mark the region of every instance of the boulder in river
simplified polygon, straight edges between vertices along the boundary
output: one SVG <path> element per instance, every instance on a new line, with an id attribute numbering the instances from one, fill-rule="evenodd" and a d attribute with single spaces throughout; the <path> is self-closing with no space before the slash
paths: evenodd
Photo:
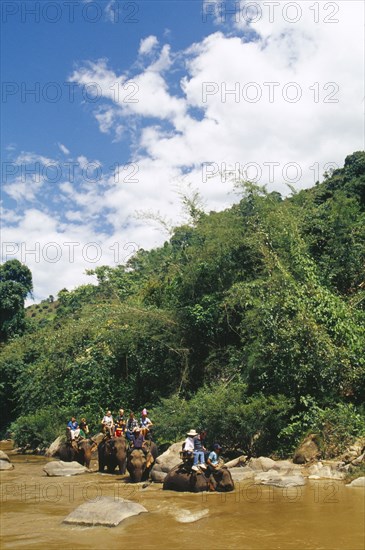
<path id="1" fill-rule="evenodd" d="M 164 480 L 167 475 L 167 473 L 162 471 L 161 468 L 162 467 L 158 464 L 156 464 L 153 468 L 150 475 L 153 482 L 158 483 L 163 483 Z"/>
<path id="2" fill-rule="evenodd" d="M 365 477 L 363 476 L 355 479 L 350 483 L 345 486 L 349 487 L 361 487 L 365 488 Z"/>
<path id="3" fill-rule="evenodd" d="M 305 485 L 305 478 L 301 474 L 293 475 L 282 475 L 274 470 L 269 470 L 271 471 L 258 473 L 255 476 L 255 483 L 257 484 L 270 485 L 283 488 L 288 487 L 300 486 Z"/>
<path id="4" fill-rule="evenodd" d="M 49 477 L 56 477 L 71 476 L 76 475 L 83 474 L 89 471 L 86 467 L 81 465 L 77 462 L 73 461 L 73 462 L 54 461 L 48 463 L 43 469 Z"/>
<path id="5" fill-rule="evenodd" d="M 257 458 L 253 458 L 248 462 L 248 466 L 253 470 L 258 471 L 267 471 L 271 469 L 278 469 L 278 468 L 275 461 L 267 457 L 261 457 Z"/>
<path id="6" fill-rule="evenodd" d="M 75 525 L 92 526 L 101 526 L 114 527 L 121 523 L 123 520 L 147 511 L 142 505 L 126 499 L 109 497 L 102 497 L 92 502 L 86 502 L 79 506 L 64 519 L 63 523 Z"/>
<path id="7" fill-rule="evenodd" d="M 0 459 L 0 471 L 11 470 L 14 468 L 14 465 L 9 462 L 10 461 Z"/>
<path id="8" fill-rule="evenodd" d="M 311 434 L 304 438 L 304 439 L 296 451 L 293 458 L 293 462 L 296 464 L 305 464 L 312 461 L 319 459 L 321 453 L 320 452 L 318 441 L 318 436 L 315 434 Z"/>
<path id="9" fill-rule="evenodd" d="M 319 462 L 311 465 L 307 470 L 309 474 L 308 479 L 332 479 L 339 480 L 344 479 L 345 475 L 346 475 L 344 471 L 339 471 L 338 466 L 344 464 L 340 462 L 338 464 L 337 462 L 325 464 L 321 463 L 323 462 Z"/>
<path id="10" fill-rule="evenodd" d="M 251 469 L 251 468 L 247 467 L 241 468 L 243 467 L 235 467 L 229 469 L 231 475 L 234 482 L 239 482 L 244 481 L 248 479 L 253 479 L 253 476 L 254 478 L 256 472 Z"/>
<path id="11" fill-rule="evenodd" d="M 247 458 L 249 458 L 245 455 L 242 455 L 224 464 L 228 468 L 233 468 L 240 467 L 244 466 L 247 462 Z"/>
<path id="12" fill-rule="evenodd" d="M 159 468 L 155 471 L 161 471 L 167 473 L 173 468 L 182 462 L 180 455 L 182 448 L 183 441 L 180 441 L 171 445 L 164 453 L 157 457 L 156 462 L 156 466 L 159 465 Z"/>
<path id="13" fill-rule="evenodd" d="M 63 444 L 65 440 L 65 436 L 59 436 L 54 440 L 48 448 L 45 453 L 45 456 L 50 457 L 52 457 L 56 455 Z"/>
<path id="14" fill-rule="evenodd" d="M 7 454 L 1 450 L 0 451 L 0 460 L 4 460 L 5 461 L 10 462 L 10 460 Z"/>

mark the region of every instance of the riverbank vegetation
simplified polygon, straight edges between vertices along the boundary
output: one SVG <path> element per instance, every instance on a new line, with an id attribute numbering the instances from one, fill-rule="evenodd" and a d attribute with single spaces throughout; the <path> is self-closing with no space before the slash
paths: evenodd
<path id="1" fill-rule="evenodd" d="M 205 213 L 196 200 L 185 201 L 191 218 L 187 224 L 175 228 L 170 239 L 159 248 L 149 251 L 139 250 L 125 266 L 95 268 L 90 274 L 97 278 L 97 285 L 84 285 L 71 292 L 59 291 L 57 304 L 42 322 L 23 317 L 20 329 L 8 335 L 1 349 L 1 374 L 2 430 L 11 429 L 22 444 L 45 445 L 63 429 L 69 414 L 86 415 L 95 431 L 105 409 L 148 407 L 156 425 L 155 434 L 161 445 L 179 439 L 189 427 L 207 427 L 210 441 L 218 439 L 226 446 L 254 454 L 289 455 L 307 432 L 319 432 L 324 457 L 333 457 L 354 438 L 364 434 L 365 351 L 365 152 L 356 152 L 346 158 L 344 167 L 324 176 L 324 182 L 286 198 L 251 184 L 242 185 L 240 200 L 226 211 Z"/>

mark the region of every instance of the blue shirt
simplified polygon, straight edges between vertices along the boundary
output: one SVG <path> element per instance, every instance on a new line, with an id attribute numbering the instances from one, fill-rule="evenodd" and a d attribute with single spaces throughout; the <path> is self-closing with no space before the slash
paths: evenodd
<path id="1" fill-rule="evenodd" d="M 133 435 L 132 437 L 132 441 L 135 449 L 142 449 L 142 446 L 144 442 L 144 438 L 142 434 L 141 434 L 138 436 Z"/>
<path id="2" fill-rule="evenodd" d="M 77 421 L 73 422 L 70 420 L 67 425 L 67 427 L 74 431 L 75 430 L 79 427 L 77 426 L 79 426 Z"/>
<path id="3" fill-rule="evenodd" d="M 212 451 L 209 455 L 209 459 L 215 466 L 219 462 L 217 453 L 214 451 Z"/>

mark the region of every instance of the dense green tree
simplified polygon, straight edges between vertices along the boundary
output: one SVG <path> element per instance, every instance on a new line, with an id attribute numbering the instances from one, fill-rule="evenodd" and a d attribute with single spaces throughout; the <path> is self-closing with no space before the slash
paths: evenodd
<path id="1" fill-rule="evenodd" d="M 22 334 L 25 330 L 24 301 L 26 297 L 32 290 L 32 274 L 28 267 L 22 264 L 18 260 L 14 259 L 6 262 L 0 266 L 0 343 L 13 336 Z"/>
<path id="2" fill-rule="evenodd" d="M 15 417 L 25 414 L 33 427 L 32 439 L 39 425 L 46 440 L 50 432 L 45 424 L 46 413 L 56 402 L 63 410 L 86 411 L 96 420 L 105 408 L 152 406 L 157 419 L 159 439 L 164 443 L 182 434 L 187 427 L 206 423 L 213 437 L 219 437 L 224 443 L 253 452 L 289 451 L 307 429 L 320 430 L 328 448 L 337 446 L 325 432 L 325 426 L 334 426 L 342 438 L 345 431 L 352 436 L 358 435 L 365 387 L 365 202 L 365 153 L 357 152 L 346 158 L 344 166 L 326 175 L 322 183 L 286 198 L 251 184 L 241 184 L 239 203 L 221 212 L 203 213 L 195 195 L 184 203 L 190 217 L 184 225 L 171 229 L 171 237 L 160 247 L 151 251 L 139 250 L 125 266 L 97 268 L 90 272 L 97 284 L 84 285 L 72 291 L 59 291 L 57 314 L 41 327 L 43 311 L 39 310 L 40 320 L 33 332 L 7 342 L 1 353 L 2 389 L 6 405 L 5 426 Z M 6 297 L 12 296 L 17 287 L 4 287 Z"/>

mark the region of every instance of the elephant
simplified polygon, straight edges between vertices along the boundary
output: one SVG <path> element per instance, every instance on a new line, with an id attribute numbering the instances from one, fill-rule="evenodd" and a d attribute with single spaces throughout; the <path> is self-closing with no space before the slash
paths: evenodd
<path id="1" fill-rule="evenodd" d="M 90 439 L 83 439 L 77 442 L 77 449 L 72 446 L 69 442 L 64 442 L 60 447 L 56 455 L 63 461 L 68 462 L 76 461 L 82 465 L 86 465 L 89 469 L 92 453 L 96 448 L 96 443 Z"/>
<path id="2" fill-rule="evenodd" d="M 132 449 L 128 452 L 127 465 L 127 469 L 130 475 L 132 482 L 137 483 L 148 479 L 150 471 L 157 457 L 158 453 L 157 447 L 155 443 L 150 440 L 147 444 L 147 450 L 146 454 L 142 449 Z"/>
<path id="3" fill-rule="evenodd" d="M 104 472 L 105 467 L 107 467 L 108 473 L 113 473 L 118 465 L 120 475 L 124 475 L 126 470 L 127 448 L 127 444 L 125 439 L 122 435 L 121 437 L 104 438 L 98 446 L 99 472 Z"/>
<path id="4" fill-rule="evenodd" d="M 234 490 L 234 483 L 231 474 L 227 468 L 221 468 L 215 471 L 208 468 L 205 473 L 198 473 L 192 470 L 187 469 L 184 464 L 179 464 L 172 469 L 167 475 L 164 480 L 163 485 L 163 490 L 172 490 L 180 492 L 192 492 L 194 493 L 206 491 L 211 491 L 226 492 Z"/>

